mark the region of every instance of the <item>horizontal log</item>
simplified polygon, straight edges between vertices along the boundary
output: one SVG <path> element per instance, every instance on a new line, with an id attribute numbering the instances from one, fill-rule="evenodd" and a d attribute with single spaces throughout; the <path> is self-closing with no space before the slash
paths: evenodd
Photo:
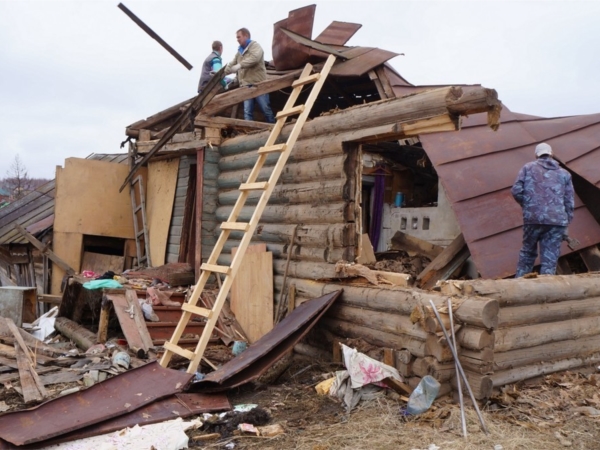
<path id="1" fill-rule="evenodd" d="M 64 336 L 72 340 L 77 346 L 85 351 L 89 349 L 92 346 L 96 344 L 96 335 L 82 326 L 65 317 L 58 317 L 55 321 L 54 327 Z"/>
<path id="2" fill-rule="evenodd" d="M 440 382 L 450 381 L 456 372 L 454 362 L 448 363 L 441 363 L 435 358 L 431 356 L 421 358 L 416 358 L 412 366 L 414 375 L 421 377 L 428 375 L 432 376 Z"/>
<path id="3" fill-rule="evenodd" d="M 434 334 L 428 334 L 426 341 L 426 352 L 427 356 L 432 356 L 439 361 L 442 362 L 452 361 L 453 357 L 452 353 L 446 342 L 445 338 L 438 336 Z"/>
<path id="4" fill-rule="evenodd" d="M 278 180 L 278 184 L 296 184 L 318 180 L 346 179 L 344 172 L 344 164 L 347 156 L 342 154 L 320 159 L 299 162 L 286 164 Z M 235 171 L 221 172 L 218 181 L 219 190 L 236 189 L 243 183 L 247 181 L 252 169 L 245 169 Z M 268 181 L 273 171 L 273 166 L 263 166 L 260 171 L 255 181 Z"/>
<path id="5" fill-rule="evenodd" d="M 550 322 L 556 322 L 564 320 L 568 318 L 573 319 L 589 316 L 594 316 L 598 314 L 598 306 L 600 298 L 596 297 L 583 300 L 574 300 L 545 304 L 535 304 L 523 306 L 514 306 L 501 308 L 498 317 L 498 328 L 502 328 L 513 327 L 521 325 L 529 325 Z"/>
<path id="6" fill-rule="evenodd" d="M 170 142 L 164 145 L 156 154 L 157 155 L 167 154 L 171 152 L 177 152 L 187 150 L 193 150 L 195 151 L 205 147 L 208 145 L 208 141 L 204 139 L 195 139 L 181 142 Z M 142 155 L 148 153 L 160 140 L 152 140 L 150 141 L 140 141 L 137 145 L 137 152 Z"/>
<path id="7" fill-rule="evenodd" d="M 418 339 L 425 340 L 429 337 L 429 333 L 421 327 L 419 323 L 412 323 L 409 317 L 396 314 L 385 313 L 362 308 L 358 308 L 336 303 L 331 307 L 327 313 L 328 316 L 358 325 L 376 329 L 390 333 L 410 336 Z"/>
<path id="8" fill-rule="evenodd" d="M 552 361 L 547 361 L 513 369 L 498 371 L 491 375 L 494 387 L 499 387 L 539 376 L 561 371 L 570 370 L 580 367 L 595 365 L 600 363 L 600 352 L 583 357 L 576 357 Z"/>
<path id="9" fill-rule="evenodd" d="M 498 300 L 500 306 L 517 306 L 544 303 L 550 303 L 581 299 L 592 297 L 600 297 L 600 274 L 584 274 L 561 276 L 545 276 L 537 278 L 527 278 L 495 280 L 486 280 L 482 279 L 461 281 L 453 280 L 444 283 L 442 290 L 450 295 L 457 293 L 470 296 L 491 297 Z"/>
<path id="10" fill-rule="evenodd" d="M 299 138 L 304 139 L 318 135 L 330 135 L 359 128 L 366 128 L 384 125 L 390 123 L 402 123 L 420 120 L 447 114 L 469 115 L 478 112 L 496 110 L 501 105 L 494 90 L 476 87 L 469 91 L 461 103 L 460 99 L 463 95 L 462 89 L 455 87 L 435 89 L 404 97 L 379 101 L 353 107 L 331 114 L 315 118 L 304 126 Z M 282 129 L 282 139 L 287 139 L 291 131 L 292 126 L 288 125 Z M 268 134 L 263 132 L 251 139 L 255 140 L 261 137 L 265 143 Z M 230 147 L 240 141 L 235 141 L 228 144 Z"/>
<path id="11" fill-rule="evenodd" d="M 332 354 L 324 350 L 310 345 L 305 343 L 299 343 L 294 346 L 294 352 L 311 358 L 314 360 L 328 362 L 332 360 Z"/>
<path id="12" fill-rule="evenodd" d="M 290 261 L 288 268 L 288 277 L 293 278 L 299 278 L 316 280 L 338 278 L 338 274 L 335 271 L 335 264 L 326 263 L 297 261 Z M 284 275 L 286 268 L 286 261 L 283 259 L 274 259 L 273 261 L 274 273 L 278 275 Z"/>
<path id="13" fill-rule="evenodd" d="M 339 203 L 308 205 L 267 205 L 261 217 L 261 223 L 283 223 L 324 224 L 350 222 L 355 221 L 355 212 L 353 202 L 339 202 Z M 217 220 L 223 222 L 227 221 L 234 206 L 222 206 L 216 209 Z M 242 208 L 238 217 L 238 221 L 248 222 L 256 209 L 251 206 L 246 206 Z"/>
<path id="14" fill-rule="evenodd" d="M 340 336 L 350 338 L 360 338 L 373 345 L 392 348 L 400 350 L 405 349 L 409 351 L 413 355 L 422 357 L 427 356 L 425 350 L 425 341 L 407 336 L 402 336 L 382 331 L 340 320 L 331 318 L 326 316 L 320 320 L 320 324 L 326 329 Z"/>
<path id="15" fill-rule="evenodd" d="M 304 183 L 282 184 L 276 185 L 270 198 L 268 204 L 297 204 L 306 203 L 310 204 L 321 203 L 330 203 L 354 200 L 350 196 L 348 190 L 348 182 L 344 179 L 340 178 L 338 179 L 306 182 Z M 240 191 L 236 188 L 231 190 L 220 190 L 218 195 L 219 205 L 234 205 L 240 195 Z M 256 205 L 262 195 L 262 191 L 251 191 L 248 196 L 245 205 Z"/>
<path id="16" fill-rule="evenodd" d="M 356 227 L 354 223 L 318 224 L 267 224 L 260 224 L 257 230 L 257 235 L 261 241 L 279 243 L 289 243 L 295 231 L 295 242 L 300 245 L 315 246 L 326 246 L 330 248 L 334 248 L 350 246 L 354 246 L 356 242 Z M 231 232 L 230 237 L 235 238 L 235 234 Z"/>
<path id="17" fill-rule="evenodd" d="M 580 338 L 594 335 L 598 333 L 600 329 L 600 316 L 595 316 L 591 317 L 585 317 L 557 322 L 553 322 L 549 326 L 547 323 L 497 329 L 495 334 L 495 352 L 503 352 L 522 348 L 533 347 L 549 343 Z"/>
<path id="18" fill-rule="evenodd" d="M 297 141 L 287 161 L 288 164 L 340 155 L 344 153 L 342 141 L 339 136 L 318 136 L 311 139 Z M 255 146 L 242 153 L 237 153 L 221 157 L 218 163 L 220 172 L 234 171 L 253 168 L 258 158 L 258 150 L 259 146 Z M 279 158 L 279 153 L 271 153 L 266 155 L 265 165 L 273 166 Z M 218 147 L 222 152 L 226 152 L 228 148 Z M 251 140 L 251 135 L 246 137 Z"/>
<path id="19" fill-rule="evenodd" d="M 482 328 L 467 326 L 463 326 L 456 335 L 456 338 L 461 347 L 474 350 L 480 350 L 484 348 L 494 348 L 495 342 L 495 336 L 498 330 L 492 331 Z"/>
<path id="20" fill-rule="evenodd" d="M 481 400 L 489 398 L 492 395 L 494 383 L 489 375 L 483 375 L 465 370 L 465 375 L 470 386 L 474 396 L 477 400 Z M 455 375 L 452 379 L 451 383 L 453 388 L 457 390 L 457 379 Z M 461 379 L 461 386 L 464 393 L 468 395 L 468 391 L 462 378 Z"/>
<path id="21" fill-rule="evenodd" d="M 579 357 L 588 355 L 597 352 L 600 348 L 600 334 L 598 334 L 578 339 L 568 340 L 514 350 L 494 354 L 494 371 L 498 371 L 525 366 L 535 363 L 545 361 L 554 361 L 571 357 Z"/>
<path id="22" fill-rule="evenodd" d="M 198 115 L 194 120 L 194 124 L 196 128 L 200 127 L 217 128 L 233 128 L 251 130 L 249 131 L 258 130 L 272 129 L 274 124 L 226 117 L 211 117 L 203 115 Z"/>

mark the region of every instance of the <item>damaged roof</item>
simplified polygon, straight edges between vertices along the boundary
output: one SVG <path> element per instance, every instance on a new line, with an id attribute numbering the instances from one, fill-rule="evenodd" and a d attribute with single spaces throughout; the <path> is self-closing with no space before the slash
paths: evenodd
<path id="1" fill-rule="evenodd" d="M 477 268 L 483 278 L 505 277 L 514 274 L 522 237 L 522 215 L 520 207 L 512 198 L 510 190 L 521 167 L 534 159 L 534 149 L 538 142 L 548 142 L 552 147 L 556 158 L 565 164 L 567 168 L 596 187 L 600 186 L 598 141 L 600 143 L 600 114 L 555 118 L 543 118 L 515 113 L 504 108 L 502 115 L 502 124 L 497 132 L 490 130 L 483 117 L 474 116 L 466 120 L 460 132 L 431 134 L 420 136 L 424 149 L 435 167 L 454 211 Z M 569 236 L 580 240 L 582 249 L 600 243 L 600 225 L 577 194 L 574 221 L 569 227 Z M 561 256 L 573 251 L 563 244 Z M 576 193 L 582 194 L 576 185 Z"/>

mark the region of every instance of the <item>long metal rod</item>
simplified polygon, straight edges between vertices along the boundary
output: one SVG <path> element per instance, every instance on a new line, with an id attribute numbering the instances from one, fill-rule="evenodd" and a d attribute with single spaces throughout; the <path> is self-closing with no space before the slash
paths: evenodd
<path id="1" fill-rule="evenodd" d="M 452 353 L 460 373 L 464 381 L 469 393 L 475 409 L 479 418 L 481 425 L 482 429 L 486 435 L 489 434 L 482 415 L 469 383 L 467 379 L 461 364 L 460 363 L 455 347 L 452 343 L 441 318 L 433 301 L 429 300 L 434 313 L 440 325 L 446 339 L 448 345 Z"/>
<path id="2" fill-rule="evenodd" d="M 120 9 L 132 20 L 150 36 L 154 39 L 173 56 L 183 65 L 189 70 L 190 70 L 194 67 L 168 44 L 155 32 L 149 27 L 123 4 L 119 2 L 118 8 Z"/>
<path id="3" fill-rule="evenodd" d="M 455 367 L 457 379 L 457 387 L 459 396 L 459 400 L 461 413 L 461 420 L 463 435 L 466 439 L 467 435 L 466 420 L 465 416 L 464 401 L 461 383 L 459 371 L 458 366 L 458 360 L 455 360 Z M 456 349 L 456 340 L 453 319 L 452 303 L 450 298 L 447 299 L 449 313 L 450 327 L 452 338 L 452 343 Z"/>

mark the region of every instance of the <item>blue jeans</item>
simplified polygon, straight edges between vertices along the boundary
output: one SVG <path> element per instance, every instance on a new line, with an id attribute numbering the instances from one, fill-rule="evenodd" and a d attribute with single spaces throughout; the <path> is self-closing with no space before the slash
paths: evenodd
<path id="1" fill-rule="evenodd" d="M 519 255 L 519 260 L 515 277 L 521 277 L 526 274 L 532 272 L 534 264 L 538 254 L 538 242 L 540 249 L 540 259 L 541 265 L 540 274 L 547 274 L 554 275 L 556 271 L 557 262 L 560 255 L 560 249 L 564 234 L 568 228 L 564 226 L 524 224 L 523 229 L 523 245 Z"/>
<path id="2" fill-rule="evenodd" d="M 244 119 L 252 121 L 253 119 L 254 104 L 256 100 L 256 102 L 260 108 L 264 115 L 267 123 L 275 123 L 275 118 L 271 109 L 270 104 L 269 94 L 264 94 L 255 98 L 246 100 L 244 102 Z"/>

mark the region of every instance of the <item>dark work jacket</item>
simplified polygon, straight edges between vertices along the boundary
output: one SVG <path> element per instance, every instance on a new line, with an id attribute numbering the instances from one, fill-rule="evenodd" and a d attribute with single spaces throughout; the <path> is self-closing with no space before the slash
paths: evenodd
<path id="1" fill-rule="evenodd" d="M 559 166 L 558 162 L 550 157 L 541 157 L 535 161 L 525 164 L 520 171 L 512 189 L 512 195 L 521 206 L 523 210 L 523 219 L 525 224 L 532 224 L 566 226 L 572 221 L 574 209 L 574 191 L 570 174 Z"/>
<path id="2" fill-rule="evenodd" d="M 220 67 L 222 63 L 222 59 L 220 55 L 214 50 L 205 60 L 202 65 L 201 75 L 198 87 L 198 92 L 199 94 L 209 81 L 212 75 L 209 73 L 212 71 L 217 71 Z M 215 62 L 219 62 L 219 67 L 215 70 L 214 66 Z"/>

